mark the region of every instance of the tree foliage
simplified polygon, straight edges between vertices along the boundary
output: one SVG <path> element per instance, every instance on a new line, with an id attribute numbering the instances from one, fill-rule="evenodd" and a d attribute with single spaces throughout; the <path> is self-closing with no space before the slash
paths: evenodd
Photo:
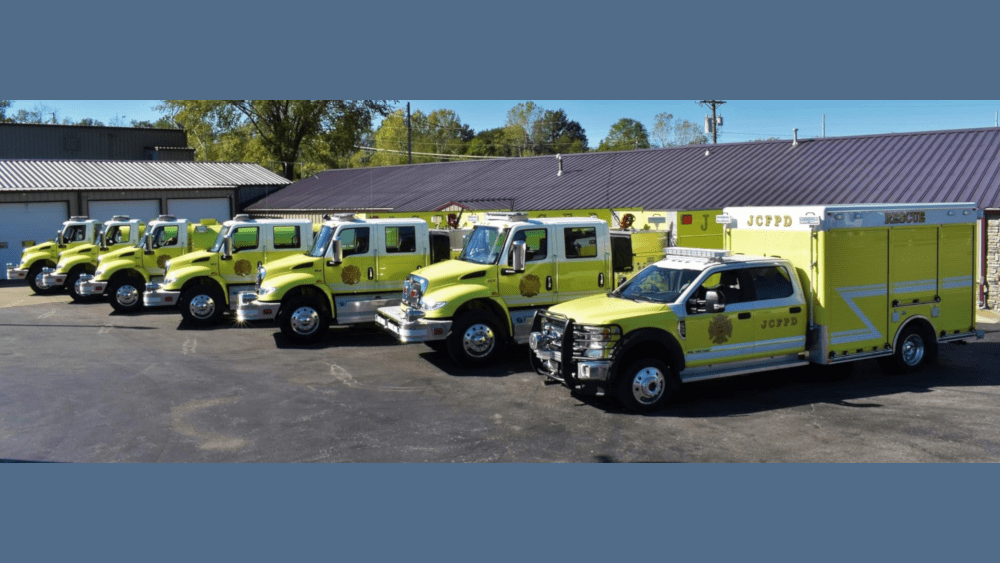
<path id="1" fill-rule="evenodd" d="M 474 138 L 474 132 L 467 124 L 463 124 L 457 113 L 448 109 L 438 109 L 426 115 L 420 111 L 413 112 L 410 117 L 412 152 L 429 154 L 414 154 L 411 159 L 415 163 L 437 162 L 449 159 L 445 156 L 430 156 L 430 154 L 445 155 L 462 155 L 467 153 L 470 141 Z M 399 109 L 386 117 L 367 141 L 377 152 L 359 151 L 351 157 L 351 166 L 376 166 L 408 164 L 408 137 L 405 110 Z"/>
<path id="2" fill-rule="evenodd" d="M 635 120 L 628 118 L 623 118 L 611 126 L 608 136 L 599 143 L 598 151 L 615 151 L 641 149 L 647 149 L 651 147 L 648 132 L 643 124 Z"/>
<path id="3" fill-rule="evenodd" d="M 535 122 L 533 137 L 536 143 L 533 151 L 537 154 L 578 153 L 588 151 L 586 132 L 578 122 L 569 120 L 564 109 L 557 110 L 545 110 L 539 120 Z"/>
<path id="4" fill-rule="evenodd" d="M 679 146 L 693 144 L 704 144 L 708 142 L 708 137 L 701 132 L 699 125 L 687 120 L 675 121 L 672 114 L 664 112 L 656 115 L 651 134 L 655 146 L 662 147 Z"/>
<path id="5" fill-rule="evenodd" d="M 247 155 L 260 154 L 266 162 L 275 164 L 286 178 L 292 180 L 306 172 L 302 166 L 296 171 L 296 162 L 316 162 L 322 167 L 336 167 L 349 157 L 366 131 L 370 130 L 375 116 L 386 116 L 391 108 L 389 102 L 385 100 L 167 100 L 157 108 L 167 112 L 169 117 L 182 123 L 195 140 L 198 160 L 218 160 L 217 153 L 245 150 Z M 238 160 L 252 160 L 245 156 Z"/>
<path id="6" fill-rule="evenodd" d="M 0 100 L 0 123 L 7 121 L 6 114 L 7 109 L 11 107 L 12 104 L 12 100 Z"/>

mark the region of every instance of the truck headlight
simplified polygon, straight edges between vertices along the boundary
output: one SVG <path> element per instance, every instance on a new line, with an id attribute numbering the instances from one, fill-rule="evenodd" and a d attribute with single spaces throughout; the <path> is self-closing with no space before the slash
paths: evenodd
<path id="1" fill-rule="evenodd" d="M 164 281 L 163 285 L 166 286 L 170 285 L 177 281 L 177 277 L 173 277 L 169 278 L 165 278 Z"/>
<path id="2" fill-rule="evenodd" d="M 263 287 L 259 290 L 258 295 L 261 296 L 268 295 L 273 293 L 277 291 L 278 287 Z"/>
<path id="3" fill-rule="evenodd" d="M 421 299 L 419 303 L 421 309 L 426 310 L 436 310 L 441 308 L 447 305 L 447 301 L 437 301 Z"/>
<path id="4" fill-rule="evenodd" d="M 98 263 L 100 263 L 105 257 L 105 255 L 99 255 L 97 259 Z"/>
<path id="5" fill-rule="evenodd" d="M 104 270 L 98 269 L 95 273 L 95 279 L 98 278 L 99 278 L 104 274 Z"/>
<path id="6" fill-rule="evenodd" d="M 582 349 L 586 357 L 598 358 L 604 357 L 605 353 L 613 349 L 619 340 L 621 335 L 621 329 L 617 326 L 582 326 L 577 329 L 577 342 L 575 347 L 579 350 Z"/>

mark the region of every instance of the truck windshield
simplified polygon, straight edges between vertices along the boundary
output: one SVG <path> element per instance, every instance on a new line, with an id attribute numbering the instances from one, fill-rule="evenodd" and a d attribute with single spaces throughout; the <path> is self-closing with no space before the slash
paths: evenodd
<path id="1" fill-rule="evenodd" d="M 323 257 L 326 253 L 328 247 L 334 236 L 335 229 L 332 227 L 324 225 L 315 239 L 312 248 L 308 251 L 307 255 L 311 257 Z"/>
<path id="2" fill-rule="evenodd" d="M 611 293 L 612 296 L 625 298 L 640 301 L 648 301 L 664 303 L 674 303 L 680 296 L 700 274 L 702 270 L 673 269 L 654 266 L 646 268 Z"/>
<path id="3" fill-rule="evenodd" d="M 487 227 L 477 226 L 470 235 L 467 243 L 460 256 L 459 260 L 480 264 L 493 264 L 497 263 L 503 248 L 507 236 L 508 230 L 502 231 L 495 227 Z"/>

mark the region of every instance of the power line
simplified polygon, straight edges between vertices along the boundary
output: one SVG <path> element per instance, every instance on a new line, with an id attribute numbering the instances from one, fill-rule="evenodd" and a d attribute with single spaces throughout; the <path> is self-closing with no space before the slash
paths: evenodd
<path id="1" fill-rule="evenodd" d="M 485 159 L 504 159 L 510 157 L 481 156 L 467 155 L 447 154 L 412 152 L 413 155 L 430 156 L 452 158 L 462 158 Z M 401 151 L 361 146 L 355 146 L 356 149 L 378 152 L 383 152 L 399 154 L 407 154 L 407 151 Z"/>

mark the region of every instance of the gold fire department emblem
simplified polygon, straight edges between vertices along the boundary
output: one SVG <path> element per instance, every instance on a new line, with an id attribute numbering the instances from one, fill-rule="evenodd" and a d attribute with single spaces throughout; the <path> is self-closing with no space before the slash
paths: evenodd
<path id="1" fill-rule="evenodd" d="M 361 273 L 358 267 L 353 265 L 349 265 L 341 270 L 341 277 L 344 283 L 349 284 L 355 284 L 359 282 L 361 278 Z"/>
<path id="2" fill-rule="evenodd" d="M 157 266 L 162 269 L 166 267 L 166 262 L 168 261 L 168 257 L 166 255 L 162 255 L 157 258 Z"/>
<path id="3" fill-rule="evenodd" d="M 711 321 L 708 327 L 709 335 L 710 340 L 714 343 L 719 344 L 725 343 L 732 336 L 732 324 L 729 318 L 724 315 L 716 315 Z"/>
<path id="4" fill-rule="evenodd" d="M 539 294 L 540 288 L 540 281 L 538 277 L 534 275 L 526 275 L 520 280 L 519 287 L 520 294 L 525 297 L 532 297 Z"/>
<path id="5" fill-rule="evenodd" d="M 237 275 L 245 276 L 251 274 L 251 263 L 247 260 L 238 260 L 234 266 L 234 270 Z"/>

